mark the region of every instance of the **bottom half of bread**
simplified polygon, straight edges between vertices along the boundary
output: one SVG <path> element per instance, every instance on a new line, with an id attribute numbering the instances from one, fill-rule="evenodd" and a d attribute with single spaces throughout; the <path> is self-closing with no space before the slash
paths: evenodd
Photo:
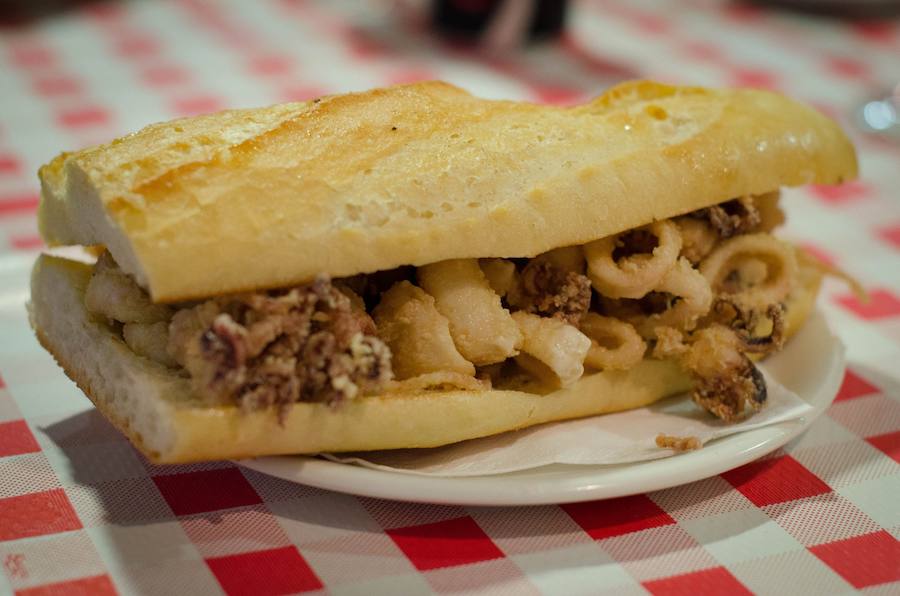
<path id="1" fill-rule="evenodd" d="M 647 359 L 628 371 L 606 371 L 587 374 L 571 387 L 545 394 L 505 390 L 471 391 L 453 390 L 361 397 L 332 406 L 322 403 L 295 403 L 281 418 L 272 410 L 246 412 L 235 406 L 209 406 L 193 396 L 189 380 L 177 372 L 135 354 L 114 331 L 87 312 L 83 296 L 92 268 L 82 263 L 44 255 L 37 260 L 32 277 L 31 322 L 40 341 L 101 412 L 154 463 L 173 463 L 270 455 L 433 447 L 550 422 L 638 408 L 690 388 L 690 377 L 673 362 Z M 787 334 L 791 335 L 802 325 L 813 307 L 819 276 L 811 276 L 788 305 Z"/>

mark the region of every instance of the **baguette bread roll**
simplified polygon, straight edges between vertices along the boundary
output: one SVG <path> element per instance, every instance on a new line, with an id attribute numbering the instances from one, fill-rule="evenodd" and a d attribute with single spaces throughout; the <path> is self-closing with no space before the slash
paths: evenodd
<path id="1" fill-rule="evenodd" d="M 514 390 L 462 391 L 435 391 L 362 397 L 343 403 L 338 411 L 325 403 L 294 403 L 281 422 L 268 410 L 245 412 L 234 406 L 211 407 L 192 394 L 189 380 L 172 370 L 134 353 L 106 322 L 89 313 L 84 306 L 84 294 L 91 271 L 90 265 L 43 254 L 32 272 L 30 318 L 39 340 L 94 404 L 154 463 L 174 463 L 268 455 L 438 446 L 542 423 L 633 409 L 687 390 L 692 381 L 674 362 L 646 359 L 629 371 L 609 371 L 587 374 L 572 386 L 545 395 Z M 787 304 L 786 335 L 795 334 L 811 312 L 821 276 L 816 268 L 802 270 L 802 285 Z"/>
<path id="2" fill-rule="evenodd" d="M 573 317 L 573 325 L 591 306 L 620 308 L 583 274 L 586 243 L 611 236 L 607 250 L 637 250 L 633 265 L 658 252 L 638 228 L 687 213 L 723 227 L 740 214 L 727 212 L 787 185 L 841 182 L 857 176 L 854 149 L 835 122 L 808 108 L 771 92 L 675 87 L 640 81 L 622 84 L 584 105 L 567 108 L 480 99 L 444 83 L 421 83 L 260 109 L 231 111 L 155 125 L 112 143 L 62 155 L 41 169 L 40 232 L 49 245 L 105 246 L 87 297 L 91 266 L 46 255 L 37 260 L 32 277 L 31 322 L 40 341 L 103 413 L 154 462 L 169 463 L 275 454 L 432 447 L 548 422 L 636 408 L 691 388 L 711 379 L 764 400 L 747 353 L 732 351 L 734 364 L 704 378 L 672 361 L 646 358 L 628 370 L 579 373 L 584 350 L 552 337 L 541 340 L 545 362 L 557 364 L 560 390 L 510 383 L 501 362 L 519 349 L 518 333 L 505 333 L 497 321 L 509 318 L 499 295 L 504 293 L 517 318 Z M 215 306 L 236 292 L 293 286 L 314 280 L 309 308 L 328 300 L 336 315 L 311 310 L 305 327 L 275 318 L 257 328 L 258 350 L 248 356 L 250 331 Z M 777 287 L 770 301 L 772 349 L 780 343 L 782 312 L 785 336 L 795 333 L 811 311 L 821 274 L 806 264 Z M 695 273 L 692 287 L 672 288 L 653 278 L 634 298 L 683 299 L 709 284 L 686 260 L 682 267 Z M 215 319 L 194 328 L 160 322 L 176 311 L 195 307 L 213 306 Z M 455 372 L 482 389 L 435 389 L 424 377 Z M 421 320 L 441 331 L 444 363 L 433 368 Z M 299 391 L 304 378 L 318 391 L 354 387 L 341 401 Z M 337 337 L 363 337 L 367 324 L 375 328 L 358 355 Z M 473 329 L 463 295 L 487 309 Z M 345 358 L 338 368 L 325 368 L 327 342 Z M 457 281 L 448 283 L 447 260 L 466 259 Z M 348 293 L 339 299 L 327 292 L 328 276 L 339 280 Z M 410 301 L 419 310 L 392 309 L 388 296 Z M 390 385 L 390 350 L 394 348 L 399 382 Z M 417 265 L 422 290 L 402 281 Z M 360 394 L 354 378 L 386 389 Z M 490 259 L 541 256 L 534 265 Z M 741 412 L 723 406 L 716 414 L 728 421 Z M 719 326 L 716 337 L 737 341 L 737 334 Z M 304 343 L 315 316 L 317 344 Z M 269 376 L 246 377 L 248 362 Z M 375 278 L 395 276 L 392 290 Z M 589 340 L 572 326 L 572 331 L 587 350 Z M 241 390 L 262 390 L 245 403 Z M 367 320 L 373 297 L 384 300 Z M 497 379 L 494 389 L 474 377 Z"/>
<path id="3" fill-rule="evenodd" d="M 158 301 L 167 302 L 307 282 L 320 272 L 337 277 L 458 258 L 527 257 L 561 246 L 578 244 L 737 197 L 805 183 L 834 183 L 853 178 L 857 169 L 854 149 L 835 123 L 808 107 L 772 93 L 755 90 L 713 90 L 637 82 L 622 84 L 584 105 L 567 108 L 480 99 L 448 84 L 433 81 L 259 109 L 238 110 L 153 125 L 109 144 L 59 156 L 41 170 L 40 230 L 49 245 L 106 245 L 118 264 Z"/>

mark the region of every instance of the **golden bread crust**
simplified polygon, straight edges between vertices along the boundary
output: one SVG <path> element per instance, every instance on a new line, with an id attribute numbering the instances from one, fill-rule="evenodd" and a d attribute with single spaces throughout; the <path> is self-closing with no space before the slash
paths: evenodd
<path id="1" fill-rule="evenodd" d="M 588 104 L 568 108 L 479 99 L 449 84 L 430 82 L 323 98 L 319 101 L 221 113 L 155 125 L 109 144 L 61 156 L 42 169 L 41 231 L 48 244 L 106 244 L 119 264 L 162 302 L 304 282 L 323 272 L 336 277 L 454 258 L 531 256 L 555 247 L 581 243 L 732 198 L 810 182 L 833 183 L 855 177 L 857 168 L 853 147 L 836 124 L 818 112 L 776 94 L 755 90 L 715 90 L 668 86 L 641 80 L 617 86 Z"/>

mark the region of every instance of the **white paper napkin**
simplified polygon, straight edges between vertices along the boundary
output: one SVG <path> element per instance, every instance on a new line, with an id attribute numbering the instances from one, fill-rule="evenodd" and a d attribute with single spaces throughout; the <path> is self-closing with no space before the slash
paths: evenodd
<path id="1" fill-rule="evenodd" d="M 680 437 L 697 437 L 703 444 L 717 438 L 785 421 L 799 419 L 813 411 L 813 407 L 773 379 L 762 364 L 768 390 L 768 400 L 763 410 L 737 424 L 726 424 L 703 411 L 686 396 L 674 397 L 641 409 L 577 420 L 549 424 L 432 449 L 413 449 L 370 452 L 363 454 L 323 454 L 329 460 L 378 469 L 425 475 L 451 477 L 500 474 L 554 464 L 620 464 L 669 457 L 677 453 L 673 450 L 656 447 L 655 438 L 660 433 Z"/>

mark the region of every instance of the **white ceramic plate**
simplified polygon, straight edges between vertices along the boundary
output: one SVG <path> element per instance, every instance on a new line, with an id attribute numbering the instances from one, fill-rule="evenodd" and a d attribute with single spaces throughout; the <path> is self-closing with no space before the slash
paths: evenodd
<path id="1" fill-rule="evenodd" d="M 832 402 L 841 384 L 845 367 L 843 346 L 830 332 L 823 317 L 817 311 L 797 336 L 790 341 L 784 350 L 767 362 L 769 370 L 777 380 L 814 406 L 815 410 L 806 418 L 753 430 L 712 441 L 700 450 L 652 461 L 618 465 L 594 466 L 560 464 L 500 475 L 456 478 L 441 478 L 370 469 L 307 456 L 286 456 L 261 458 L 239 462 L 246 467 L 284 479 L 326 489 L 366 496 L 416 502 L 471 505 L 527 505 L 574 502 L 623 496 L 671 487 L 706 478 L 740 466 L 775 450 L 805 430 Z"/>

